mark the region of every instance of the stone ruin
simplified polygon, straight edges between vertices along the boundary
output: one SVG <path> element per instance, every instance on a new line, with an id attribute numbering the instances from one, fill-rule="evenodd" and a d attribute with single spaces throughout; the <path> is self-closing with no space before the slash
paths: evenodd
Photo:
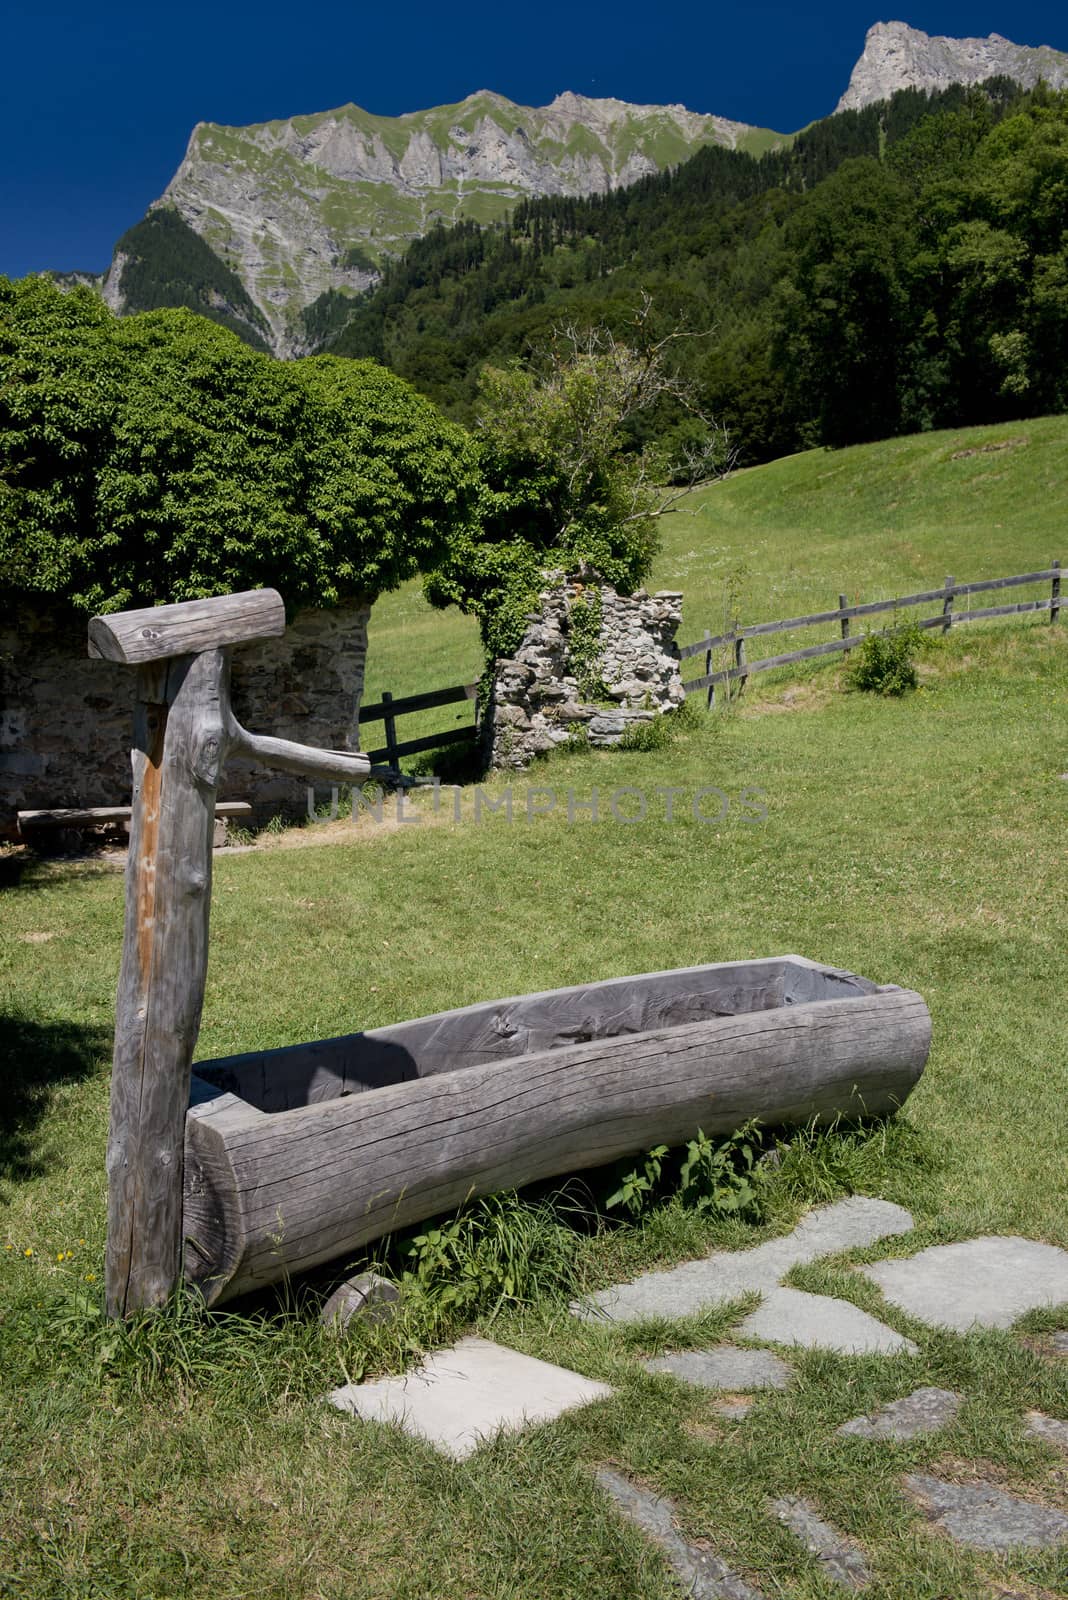
<path id="1" fill-rule="evenodd" d="M 681 592 L 662 591 L 650 596 L 644 589 L 626 597 L 595 578 L 583 581 L 552 572 L 514 658 L 496 661 L 490 705 L 482 726 L 489 767 L 523 771 L 533 758 L 583 734 L 592 746 L 618 745 L 630 725 L 648 721 L 682 704 L 685 698 L 675 637 L 681 621 Z M 597 657 L 584 671 L 575 668 L 571 622 L 573 606 L 589 604 L 599 594 L 600 626 Z M 596 677 L 595 692 L 579 687 L 582 677 Z"/>

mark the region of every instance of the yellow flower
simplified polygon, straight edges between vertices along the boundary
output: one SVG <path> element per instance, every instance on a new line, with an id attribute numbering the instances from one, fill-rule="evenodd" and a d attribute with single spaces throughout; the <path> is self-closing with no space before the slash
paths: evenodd
<path id="1" fill-rule="evenodd" d="M 24 1256 L 28 1258 L 33 1256 L 34 1253 L 32 1248 L 27 1247 L 24 1251 Z"/>
<path id="2" fill-rule="evenodd" d="M 92 1282 L 96 1280 L 96 1273 L 89 1273 L 85 1275 L 85 1281 Z"/>

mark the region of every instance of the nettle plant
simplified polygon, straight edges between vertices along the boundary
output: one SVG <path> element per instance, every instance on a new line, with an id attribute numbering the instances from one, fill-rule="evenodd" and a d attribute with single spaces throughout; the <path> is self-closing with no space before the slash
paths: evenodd
<path id="1" fill-rule="evenodd" d="M 761 1206 L 755 1171 L 759 1150 L 756 1121 L 749 1122 L 734 1134 L 716 1141 L 698 1130 L 696 1137 L 674 1153 L 664 1144 L 648 1150 L 641 1164 L 621 1176 L 618 1187 L 605 1200 L 606 1209 L 620 1209 L 635 1219 L 659 1202 L 676 1196 L 685 1207 L 710 1215 L 758 1215 Z"/>
<path id="2" fill-rule="evenodd" d="M 846 669 L 846 679 L 851 688 L 897 698 L 918 687 L 918 679 L 915 658 L 923 642 L 922 632 L 915 623 L 899 621 L 896 615 L 891 627 L 884 632 L 868 633 L 852 653 Z"/>

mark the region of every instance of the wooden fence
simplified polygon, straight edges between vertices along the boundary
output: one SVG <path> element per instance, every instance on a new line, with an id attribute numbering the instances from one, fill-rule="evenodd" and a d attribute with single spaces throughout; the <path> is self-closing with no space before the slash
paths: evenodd
<path id="1" fill-rule="evenodd" d="M 713 637 L 708 631 L 702 639 L 679 649 L 682 662 L 705 654 L 705 674 L 684 684 L 687 696 L 707 689 L 708 704 L 713 706 L 716 686 L 738 682 L 740 690 L 750 675 L 809 659 L 848 650 L 862 642 L 864 635 L 851 633 L 850 624 L 853 619 L 941 601 L 941 612 L 915 622 L 920 629 L 940 629 L 944 634 L 956 623 L 1022 613 L 1049 611 L 1051 623 L 1059 620 L 1061 565 L 1056 561 L 1041 571 L 958 585 L 950 575 L 941 588 L 887 600 L 849 606 L 845 595 L 840 593 L 838 609 L 743 627 L 736 622 L 728 632 Z M 787 653 L 747 661 L 746 639 L 836 622 L 841 626 L 840 638 Z M 953 608 L 958 597 L 1049 581 L 1052 589 L 1049 598 L 963 611 Z M 733 652 L 733 665 L 713 671 L 713 651 L 727 647 Z"/>
<path id="2" fill-rule="evenodd" d="M 381 721 L 384 726 L 385 744 L 366 752 L 373 765 L 383 763 L 392 770 L 396 770 L 401 757 L 472 739 L 478 730 L 478 683 L 452 686 L 418 695 L 396 699 L 386 690 L 379 701 L 360 708 L 359 725 Z M 397 740 L 397 719 L 419 712 L 464 701 L 473 703 L 473 719 L 464 725 L 406 741 Z"/>
<path id="3" fill-rule="evenodd" d="M 941 588 L 887 600 L 849 606 L 840 594 L 838 609 L 743 627 L 736 623 L 729 632 L 716 636 L 709 634 L 679 650 L 681 662 L 705 654 L 705 674 L 684 684 L 687 696 L 707 689 L 709 706 L 713 704 L 716 686 L 737 681 L 741 688 L 750 675 L 797 662 L 851 649 L 865 636 L 851 632 L 851 620 L 928 603 L 942 603 L 939 614 L 918 620 L 918 628 L 948 631 L 954 623 L 1028 612 L 1049 611 L 1051 623 L 1059 620 L 1061 565 L 1058 560 L 1042 571 L 959 585 L 949 576 Z M 371 762 L 397 771 L 400 758 L 472 739 L 478 733 L 478 683 L 474 681 L 399 699 L 384 691 L 379 701 L 360 707 L 359 726 L 382 722 L 385 743 L 366 752 Z M 787 653 L 747 661 L 745 640 L 837 621 L 842 635 L 837 639 Z M 472 705 L 472 719 L 461 726 L 407 740 L 398 739 L 397 722 L 405 716 L 466 701 Z M 1049 598 L 963 611 L 953 608 L 958 597 L 1048 581 L 1052 587 Z M 733 653 L 733 665 L 713 672 L 713 651 L 728 646 Z"/>

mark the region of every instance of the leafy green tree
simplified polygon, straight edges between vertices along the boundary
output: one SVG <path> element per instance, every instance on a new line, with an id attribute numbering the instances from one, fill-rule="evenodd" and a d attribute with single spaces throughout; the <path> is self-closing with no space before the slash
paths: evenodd
<path id="1" fill-rule="evenodd" d="M 291 608 L 372 599 L 438 559 L 475 513 L 480 480 L 472 441 L 397 376 L 373 364 L 328 358 L 285 364 L 250 349 L 231 333 L 182 309 L 117 319 L 87 290 L 65 295 L 44 280 L 0 281 L 0 576 L 8 586 L 87 613 L 273 585 Z"/>
<path id="2" fill-rule="evenodd" d="M 669 337 L 640 348 L 617 340 L 605 326 L 583 331 L 572 325 L 560 328 L 535 363 L 486 368 L 481 375 L 475 431 L 484 483 L 480 520 L 454 541 L 425 586 L 432 604 L 454 604 L 477 617 L 488 658 L 507 657 L 517 648 L 547 569 L 600 577 L 621 590 L 633 590 L 649 572 L 658 544 L 658 522 L 696 483 L 707 481 L 729 465 L 729 444 L 722 432 L 698 413 L 687 385 L 676 378 L 665 360 Z M 684 440 L 682 461 L 654 445 L 633 449 L 627 430 L 644 412 L 667 401 L 686 412 L 695 426 Z M 634 320 L 632 333 L 643 338 L 652 309 L 647 300 Z"/>
<path id="3" fill-rule="evenodd" d="M 86 290 L 64 295 L 42 280 L 0 284 L 0 565 L 9 584 L 54 596 L 85 612 L 189 598 L 269 583 L 279 586 L 291 606 L 376 596 L 437 558 L 455 528 L 472 514 L 478 483 L 472 443 L 400 379 L 376 365 L 326 358 L 284 365 L 249 349 L 233 335 L 185 311 L 165 311 L 117 320 Z"/>

